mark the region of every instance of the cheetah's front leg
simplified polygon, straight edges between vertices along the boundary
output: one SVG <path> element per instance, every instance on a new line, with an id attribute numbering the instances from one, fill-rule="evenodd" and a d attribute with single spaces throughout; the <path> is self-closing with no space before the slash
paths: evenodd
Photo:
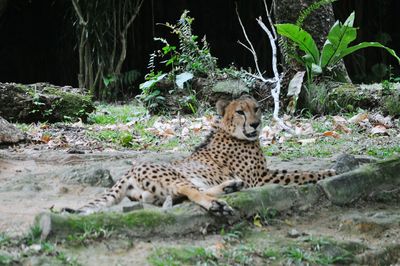
<path id="1" fill-rule="evenodd" d="M 189 182 L 180 182 L 177 186 L 177 193 L 182 196 L 186 196 L 190 200 L 198 204 L 207 210 L 217 215 L 233 215 L 233 210 L 226 202 L 217 199 L 205 193 L 200 191 Z"/>
<path id="2" fill-rule="evenodd" d="M 238 179 L 234 180 L 228 180 L 218 185 L 208 188 L 205 190 L 204 191 L 207 195 L 212 196 L 216 196 L 224 194 L 227 194 L 239 191 L 244 187 L 244 183 L 242 180 Z"/>

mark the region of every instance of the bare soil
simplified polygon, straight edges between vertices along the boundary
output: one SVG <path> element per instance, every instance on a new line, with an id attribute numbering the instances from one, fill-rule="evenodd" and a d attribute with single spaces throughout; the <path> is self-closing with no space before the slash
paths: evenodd
<path id="1" fill-rule="evenodd" d="M 186 236 L 181 239 L 168 239 L 154 238 L 150 240 L 127 239 L 123 236 L 113 237 L 107 240 L 93 241 L 88 245 L 73 247 L 60 245 L 60 248 L 69 256 L 76 258 L 76 262 L 82 265 L 149 265 L 148 256 L 160 248 L 173 247 L 182 248 L 190 246 L 208 248 L 218 256 L 218 249 L 233 249 L 239 245 L 250 245 L 258 250 L 275 249 L 282 250 L 293 245 L 309 251 L 309 239 L 331 239 L 342 243 L 354 243 L 365 248 L 353 252 L 366 265 L 400 265 L 400 217 L 399 192 L 397 191 L 387 199 L 380 201 L 375 200 L 359 202 L 351 206 L 339 207 L 330 205 L 320 206 L 311 206 L 305 210 L 294 210 L 283 214 L 267 223 L 263 221 L 262 227 L 255 226 L 251 220 L 244 221 L 247 225 L 247 233 L 236 243 L 227 245 L 223 235 L 219 232 L 199 237 Z M 168 154 L 164 157 L 152 153 L 127 151 L 97 152 L 82 154 L 70 154 L 64 150 L 37 150 L 32 148 L 17 151 L 0 149 L 0 232 L 10 236 L 22 237 L 26 235 L 33 223 L 35 216 L 39 213 L 68 206 L 74 209 L 104 191 L 105 187 L 95 186 L 73 182 L 73 176 L 90 173 L 98 169 L 109 170 L 111 177 L 115 180 L 128 169 L 131 161 L 139 157 L 163 159 L 183 156 L 180 154 Z M 268 159 L 272 168 L 279 168 L 311 170 L 328 168 L 334 162 L 334 158 L 324 159 L 304 158 L 286 162 L 273 157 Z M 296 264 L 296 261 L 287 257 L 267 259 L 268 264 L 287 265 Z M 42 257 L 33 255 L 22 260 L 23 264 L 40 265 L 44 263 Z M 251 262 L 249 265 L 265 265 L 265 258 L 261 259 L 248 255 Z M 114 209 L 120 211 L 124 205 L 133 205 L 128 201 L 124 201 Z M 394 255 L 386 248 L 395 247 Z M 233 264 L 241 265 L 234 260 Z M 385 256 L 390 258 L 384 260 Z"/>

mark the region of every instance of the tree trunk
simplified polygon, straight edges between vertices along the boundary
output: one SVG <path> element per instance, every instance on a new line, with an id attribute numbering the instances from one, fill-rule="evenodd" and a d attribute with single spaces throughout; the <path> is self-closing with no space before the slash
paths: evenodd
<path id="1" fill-rule="evenodd" d="M 320 50 L 321 50 L 331 27 L 335 21 L 332 4 L 325 4 L 313 12 L 306 18 L 302 27 L 311 34 Z M 283 0 L 279 1 L 275 1 L 274 9 L 275 19 L 275 23 L 296 23 L 301 11 L 306 9 L 309 6 L 315 2 L 315 0 L 302 0 L 298 1 L 288 0 Z M 333 75 L 336 81 L 351 82 L 343 61 L 340 61 L 336 70 L 335 68 Z M 288 69 L 296 69 L 299 67 L 293 62 L 285 62 L 289 65 Z"/>

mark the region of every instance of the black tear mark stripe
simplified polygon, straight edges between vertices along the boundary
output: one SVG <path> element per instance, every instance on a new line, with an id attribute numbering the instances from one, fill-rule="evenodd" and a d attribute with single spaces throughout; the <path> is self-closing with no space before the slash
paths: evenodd
<path id="1" fill-rule="evenodd" d="M 244 119 L 243 130 L 244 134 L 246 132 L 245 128 L 247 120 L 246 114 L 244 112 Z"/>

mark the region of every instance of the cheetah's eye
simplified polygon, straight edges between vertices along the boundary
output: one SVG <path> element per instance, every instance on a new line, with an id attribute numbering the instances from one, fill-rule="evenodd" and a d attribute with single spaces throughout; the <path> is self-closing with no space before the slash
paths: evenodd
<path id="1" fill-rule="evenodd" d="M 237 110 L 236 113 L 240 115 L 245 115 L 245 113 L 241 110 Z"/>

